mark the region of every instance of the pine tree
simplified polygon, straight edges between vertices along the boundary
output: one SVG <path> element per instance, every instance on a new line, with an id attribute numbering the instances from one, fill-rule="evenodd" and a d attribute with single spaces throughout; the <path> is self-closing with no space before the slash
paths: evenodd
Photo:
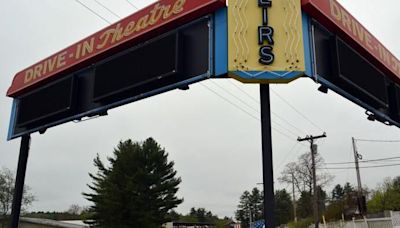
<path id="1" fill-rule="evenodd" d="M 250 227 L 250 223 L 253 223 L 260 220 L 264 219 L 263 212 L 264 193 L 257 188 L 253 188 L 251 192 L 245 190 L 240 197 L 239 204 L 235 213 L 236 219 L 241 222 L 241 226 L 244 228 Z M 277 190 L 275 193 L 275 209 L 274 213 L 276 222 L 276 226 L 286 223 L 293 217 L 293 213 L 292 202 L 289 194 L 284 190 Z"/>
<path id="2" fill-rule="evenodd" d="M 249 225 L 250 221 L 254 222 L 263 218 L 263 193 L 259 190 L 257 188 L 253 188 L 252 192 L 246 191 L 240 196 L 240 199 L 237 211 L 235 212 L 235 216 L 238 221 L 241 221 L 242 225 L 243 228 L 245 228 L 249 227 Z"/>
<path id="3" fill-rule="evenodd" d="M 126 227 L 138 227 L 157 228 L 168 221 L 168 212 L 184 201 L 176 196 L 181 179 L 175 176 L 177 172 L 173 169 L 174 163 L 167 160 L 168 155 L 153 138 L 149 138 L 142 143 L 134 142 L 131 140 L 120 142 L 115 150 L 114 148 L 113 157 L 108 158 L 111 167 L 107 168 L 98 156 L 94 160 L 94 164 L 98 170 L 96 174 L 89 174 L 93 181 L 89 187 L 94 193 L 83 193 L 86 198 L 94 204 L 91 208 L 96 226 L 103 227 L 123 228 Z"/>
<path id="4" fill-rule="evenodd" d="M 289 221 L 293 219 L 293 205 L 290 194 L 284 189 L 282 190 L 277 190 L 275 193 L 275 212 L 274 210 L 275 218 L 275 226 L 280 226 L 281 224 L 285 224 L 289 222 Z"/>

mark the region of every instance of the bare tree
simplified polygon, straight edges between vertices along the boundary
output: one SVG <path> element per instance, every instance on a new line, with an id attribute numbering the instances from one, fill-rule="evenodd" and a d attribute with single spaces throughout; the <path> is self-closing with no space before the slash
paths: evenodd
<path id="1" fill-rule="evenodd" d="M 301 192 L 302 190 L 301 185 L 302 187 L 302 183 L 297 174 L 298 164 L 294 162 L 292 162 L 287 164 L 286 164 L 285 168 L 282 172 L 280 177 L 278 179 L 279 181 L 284 183 L 288 183 L 292 184 L 294 181 L 294 184 L 298 191 Z"/>
<path id="2" fill-rule="evenodd" d="M 76 204 L 72 204 L 67 211 L 68 213 L 73 215 L 77 215 L 81 214 L 81 213 L 83 210 L 83 208 Z"/>
<path id="3" fill-rule="evenodd" d="M 14 191 L 14 187 L 15 181 L 14 176 L 16 175 L 12 171 L 6 168 L 2 168 L 2 170 L 0 170 L 0 214 L 4 216 L 8 215 L 10 213 L 11 209 Z M 26 210 L 27 207 L 32 204 L 32 203 L 35 199 L 34 195 L 30 192 L 30 187 L 25 185 L 24 187 L 22 203 L 22 210 Z"/>
<path id="4" fill-rule="evenodd" d="M 312 193 L 313 180 L 312 177 L 312 168 L 311 153 L 305 153 L 300 155 L 297 162 L 288 163 L 278 179 L 280 182 L 294 184 L 299 192 L 307 192 Z M 315 156 L 315 161 L 317 172 L 316 178 L 318 186 L 322 188 L 329 184 L 333 179 L 334 177 L 322 169 L 321 169 L 324 165 L 324 160 L 321 155 L 317 153 Z"/>

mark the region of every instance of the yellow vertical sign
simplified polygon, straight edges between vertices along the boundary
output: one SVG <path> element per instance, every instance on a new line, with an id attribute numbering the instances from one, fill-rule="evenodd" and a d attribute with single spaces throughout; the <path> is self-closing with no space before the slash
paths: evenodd
<path id="1" fill-rule="evenodd" d="M 301 0 L 229 0 L 228 5 L 228 67 L 229 75 L 243 82 L 266 83 L 283 83 L 291 81 L 304 74 L 305 68 L 304 50 L 302 24 L 301 7 Z"/>

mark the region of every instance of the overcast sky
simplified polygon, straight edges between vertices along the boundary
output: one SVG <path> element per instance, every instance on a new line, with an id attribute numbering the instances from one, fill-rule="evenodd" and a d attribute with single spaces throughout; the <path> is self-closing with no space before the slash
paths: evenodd
<path id="1" fill-rule="evenodd" d="M 88 190 L 85 184 L 90 183 L 89 172 L 94 172 L 93 159 L 97 153 L 104 159 L 109 156 L 118 142 L 125 139 L 142 140 L 153 136 L 169 153 L 169 159 L 175 160 L 175 168 L 183 181 L 178 195 L 186 200 L 177 208 L 180 213 L 187 213 L 191 207 L 203 207 L 221 216 L 233 216 L 241 193 L 254 187 L 262 181 L 261 152 L 258 94 L 258 86 L 241 84 L 231 79 L 202 82 L 191 86 L 189 91 L 173 91 L 111 110 L 108 116 L 80 123 L 69 123 L 50 129 L 43 135 L 33 134 L 26 181 L 38 199 L 29 210 L 58 211 L 66 210 L 71 204 L 90 205 L 80 194 Z M 12 99 L 4 96 L 16 72 L 103 28 L 108 25 L 75 1 L 67 0 L 44 0 L 38 1 L 24 0 L 8 1 L 2 0 L 0 5 L 0 166 L 16 170 L 20 139 L 6 141 Z M 304 78 L 285 85 L 273 85 L 272 89 L 314 123 L 312 125 L 272 92 L 273 127 L 284 133 L 273 132 L 274 171 L 276 180 L 285 164 L 295 160 L 300 154 L 308 151 L 307 143 L 299 144 L 295 141 L 299 135 L 327 133 L 328 137 L 318 141 L 320 152 L 327 162 L 353 161 L 351 137 L 374 139 L 400 139 L 400 129 L 367 120 L 363 109 L 332 92 L 326 95 L 317 91 L 318 86 L 309 79 Z M 396 0 L 340 0 L 342 4 L 352 13 L 396 56 L 400 57 L 400 31 L 398 27 L 400 23 L 400 2 Z M 359 151 L 365 159 L 398 156 L 399 143 L 375 143 L 359 142 Z M 399 175 L 400 167 L 361 170 L 363 184 L 372 189 L 386 177 Z M 136 10 L 124 0 L 99 0 L 123 18 Z M 332 184 L 349 182 L 356 185 L 355 170 L 331 170 L 336 179 Z M 81 1 L 112 22 L 118 19 L 91 0 Z M 147 0 L 131 0 L 139 9 L 152 2 Z M 246 113 L 206 89 L 211 89 L 251 114 Z M 228 93 L 232 93 L 246 102 L 246 106 Z M 290 186 L 276 182 L 276 189 Z M 283 118 L 285 122 L 275 116 Z"/>

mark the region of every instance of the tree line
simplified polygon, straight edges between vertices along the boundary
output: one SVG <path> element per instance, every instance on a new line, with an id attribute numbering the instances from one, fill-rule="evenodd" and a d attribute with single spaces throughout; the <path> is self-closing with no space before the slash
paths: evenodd
<path id="1" fill-rule="evenodd" d="M 313 199 L 314 195 L 312 169 L 311 153 L 304 153 L 298 157 L 297 162 L 292 162 L 287 164 L 278 179 L 281 183 L 285 183 L 294 187 L 288 191 L 285 189 L 275 191 L 275 214 L 276 226 L 290 223 L 296 220 L 303 222 L 305 226 L 312 223 L 313 211 Z M 359 211 L 360 201 L 358 201 L 358 191 L 351 183 L 337 184 L 330 190 L 326 191 L 328 187 L 333 181 L 334 177 L 323 170 L 324 160 L 319 153 L 315 154 L 316 166 L 318 171 L 316 176 L 317 182 L 317 188 L 315 192 L 318 194 L 318 209 L 321 216 L 323 215 L 327 221 L 335 221 L 343 219 L 349 220 L 354 217 L 361 216 Z M 372 214 L 381 213 L 387 210 L 400 210 L 400 176 L 393 178 L 387 178 L 375 190 L 370 190 L 366 187 L 363 187 L 362 195 L 366 196 L 368 213 Z M 237 220 L 242 221 L 242 227 L 249 227 L 250 223 L 263 218 L 263 194 L 259 189 L 255 188 L 250 191 L 244 191 L 240 197 L 235 216 Z"/>

